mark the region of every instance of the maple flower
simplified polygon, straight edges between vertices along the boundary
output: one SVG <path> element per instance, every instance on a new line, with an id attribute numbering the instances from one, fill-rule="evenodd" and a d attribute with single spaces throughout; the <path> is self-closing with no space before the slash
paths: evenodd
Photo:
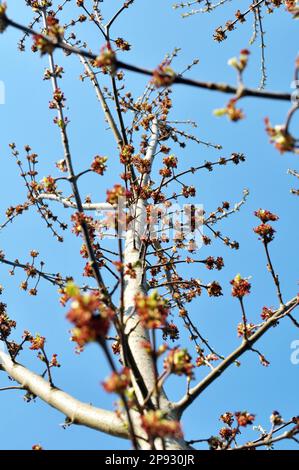
<path id="1" fill-rule="evenodd" d="M 187 377 L 192 378 L 194 365 L 191 362 L 191 357 L 186 349 L 181 349 L 177 347 L 169 351 L 168 356 L 164 360 L 164 369 L 174 374 L 179 376 L 184 375 L 189 376 Z"/>
<path id="2" fill-rule="evenodd" d="M 237 420 L 239 426 L 245 427 L 248 425 L 253 424 L 253 423 L 255 419 L 255 415 L 247 412 L 248 411 L 244 411 L 242 412 L 239 411 L 235 413 L 235 416 Z"/>
<path id="3" fill-rule="evenodd" d="M 233 287 L 232 288 L 232 296 L 235 297 L 242 298 L 246 295 L 250 294 L 251 285 L 246 278 L 242 278 L 240 274 L 238 274 L 234 279 L 230 281 L 230 283 Z"/>
<path id="4" fill-rule="evenodd" d="M 242 322 L 238 324 L 237 328 L 237 332 L 239 337 L 243 337 L 247 339 L 254 331 L 257 327 L 252 323 L 247 323 L 246 326 L 246 328 L 243 322 Z"/>
<path id="5" fill-rule="evenodd" d="M 100 68 L 105 69 L 109 67 L 111 71 L 111 73 L 114 73 L 116 69 L 116 55 L 112 48 L 110 43 L 109 42 L 102 46 L 99 56 L 94 60 L 93 65 Z"/>
<path id="6" fill-rule="evenodd" d="M 232 121 L 236 122 L 244 118 L 244 115 L 242 109 L 236 108 L 236 104 L 237 100 L 236 98 L 231 98 L 233 99 L 230 99 L 226 107 L 224 108 L 215 109 L 213 112 L 214 116 L 220 117 L 226 115 Z"/>
<path id="7" fill-rule="evenodd" d="M 165 61 L 157 67 L 154 71 L 153 73 L 152 82 L 156 88 L 163 87 L 169 87 L 174 81 L 176 77 L 176 74 L 170 66 L 169 61 Z"/>
<path id="8" fill-rule="evenodd" d="M 106 191 L 107 194 L 106 201 L 112 205 L 117 205 L 119 200 L 119 198 L 125 198 L 130 197 L 130 192 L 125 189 L 124 187 L 119 184 L 115 184 L 112 189 Z"/>
<path id="9" fill-rule="evenodd" d="M 150 438 L 154 439 L 158 437 L 163 438 L 168 437 L 181 438 L 183 435 L 180 423 L 177 421 L 167 419 L 167 414 L 160 410 L 151 410 L 145 414 L 141 416 L 141 425 L 142 427 Z"/>
<path id="10" fill-rule="evenodd" d="M 11 330 L 16 327 L 16 323 L 15 321 L 10 319 L 6 313 L 6 306 L 4 303 L 0 302 L 0 338 L 2 339 L 6 339 L 11 334 Z"/>
<path id="11" fill-rule="evenodd" d="M 55 180 L 52 176 L 49 175 L 49 176 L 43 178 L 42 183 L 44 190 L 48 193 L 52 193 L 56 192 L 57 188 L 57 186 Z"/>
<path id="12" fill-rule="evenodd" d="M 36 350 L 43 349 L 44 347 L 45 341 L 45 337 L 41 336 L 38 333 L 36 336 L 31 338 L 30 341 L 31 345 L 30 350 Z"/>
<path id="13" fill-rule="evenodd" d="M 296 147 L 296 141 L 294 137 L 287 131 L 285 125 L 277 125 L 272 127 L 270 123 L 269 118 L 265 118 L 266 132 L 270 138 L 270 142 L 274 144 L 275 148 L 281 153 L 290 152 L 298 153 L 299 151 Z"/>
<path id="14" fill-rule="evenodd" d="M 47 30 L 46 32 L 49 39 L 44 36 L 40 34 L 33 35 L 33 50 L 39 50 L 43 56 L 45 53 L 51 54 L 55 48 L 56 43 L 62 40 L 64 33 L 64 28 L 59 25 L 59 21 L 52 15 L 47 16 Z"/>
<path id="15" fill-rule="evenodd" d="M 263 224 L 261 224 L 253 229 L 256 234 L 260 235 L 261 239 L 266 243 L 270 243 L 274 238 L 275 231 L 271 225 L 261 223 Z"/>
<path id="16" fill-rule="evenodd" d="M 131 49 L 131 45 L 127 41 L 122 38 L 117 38 L 115 41 L 115 43 L 119 49 L 121 49 L 123 51 L 129 51 Z"/>
<path id="17" fill-rule="evenodd" d="M 72 340 L 76 342 L 81 349 L 88 342 L 96 341 L 105 337 L 108 332 L 114 314 L 113 310 L 105 305 L 99 293 L 94 292 L 81 294 L 80 290 L 73 282 L 68 282 L 66 289 L 66 295 L 72 300 L 69 312 L 67 314 L 67 319 L 76 326 L 72 331 Z"/>
<path id="18" fill-rule="evenodd" d="M 229 412 L 225 412 L 225 413 L 221 415 L 219 419 L 224 423 L 230 426 L 232 425 L 234 420 L 234 416 L 233 413 Z"/>
<path id="19" fill-rule="evenodd" d="M 264 306 L 262 310 L 261 317 L 263 320 L 267 320 L 273 316 L 274 312 L 272 309 L 265 306 Z"/>
<path id="20" fill-rule="evenodd" d="M 104 389 L 109 393 L 116 393 L 121 394 L 125 392 L 131 385 L 130 369 L 128 367 L 124 367 L 119 373 L 115 372 L 111 372 L 113 373 L 102 383 Z"/>
<path id="21" fill-rule="evenodd" d="M 166 325 L 166 322 L 169 311 L 169 307 L 166 301 L 159 295 L 157 291 L 153 291 L 150 295 L 146 295 L 142 293 L 138 293 L 135 298 L 135 303 L 136 311 L 140 318 L 142 325 L 148 328 L 152 328 L 154 329 L 162 327 Z"/>
<path id="22" fill-rule="evenodd" d="M 95 156 L 93 161 L 91 165 L 91 170 L 96 173 L 102 176 L 104 173 L 107 167 L 106 163 L 107 161 L 107 157 L 103 157 L 96 155 L 98 156 Z"/>
<path id="23" fill-rule="evenodd" d="M 122 147 L 120 154 L 120 159 L 121 163 L 126 164 L 130 163 L 131 161 L 132 156 L 134 152 L 134 148 L 132 145 L 128 144 Z"/>
<path id="24" fill-rule="evenodd" d="M 254 212 L 254 214 L 257 217 L 263 222 L 261 223 L 265 223 L 269 221 L 276 221 L 280 218 L 278 216 L 274 214 L 267 210 L 261 209 L 258 210 Z"/>

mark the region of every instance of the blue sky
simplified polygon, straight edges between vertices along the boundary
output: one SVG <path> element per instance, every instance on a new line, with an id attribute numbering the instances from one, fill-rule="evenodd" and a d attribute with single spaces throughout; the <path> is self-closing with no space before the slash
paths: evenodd
<path id="1" fill-rule="evenodd" d="M 217 242 L 200 253 L 201 258 L 211 255 L 224 257 L 226 267 L 221 273 L 209 272 L 202 266 L 194 268 L 191 274 L 208 282 L 217 279 L 223 285 L 224 297 L 210 300 L 205 294 L 191 306 L 192 317 L 204 335 L 225 355 L 239 344 L 235 328 L 241 317 L 237 303 L 230 295 L 229 281 L 239 272 L 246 276 L 252 276 L 252 295 L 245 300 L 250 321 L 257 322 L 262 306 L 276 306 L 275 290 L 268 272 L 262 247 L 251 229 L 256 223 L 252 212 L 261 206 L 279 214 L 276 239 L 270 246 L 274 264 L 279 272 L 285 300 L 292 297 L 298 292 L 298 255 L 296 251 L 298 200 L 288 192 L 297 183 L 287 173 L 288 168 L 298 168 L 298 156 L 280 155 L 269 145 L 262 120 L 268 115 L 273 123 L 283 123 L 289 103 L 245 98 L 241 103 L 247 118 L 237 124 L 212 115 L 213 109 L 224 106 L 229 95 L 178 86 L 174 87 L 172 119 L 197 121 L 196 135 L 203 140 L 221 144 L 224 150 L 219 151 L 191 144 L 184 150 L 174 147 L 173 152 L 180 156 L 184 168 L 236 152 L 242 152 L 248 157 L 245 164 L 199 173 L 185 181 L 197 187 L 197 202 L 204 204 L 207 211 L 214 210 L 224 199 L 233 202 L 240 200 L 244 188 L 250 188 L 250 197 L 240 213 L 221 223 L 221 231 L 240 242 L 240 251 L 230 251 Z M 235 74 L 226 61 L 247 46 L 252 30 L 251 19 L 232 33 L 224 43 L 219 44 L 212 40 L 213 30 L 232 16 L 240 2 L 233 1 L 211 14 L 199 15 L 182 20 L 179 10 L 172 10 L 172 0 L 137 1 L 120 19 L 113 30 L 114 36 L 125 37 L 134 47 L 123 58 L 128 62 L 151 68 L 160 63 L 166 53 L 177 47 L 182 49 L 173 66 L 180 71 L 196 57 L 201 61 L 188 75 L 197 79 L 234 83 Z M 63 157 L 57 130 L 52 123 L 54 115 L 48 108 L 50 97 L 49 83 L 42 80 L 46 59 L 30 52 L 31 41 L 27 40 L 27 52 L 21 53 L 16 49 L 20 34 L 10 29 L 0 37 L 0 52 L 2 59 L 0 78 L 6 86 L 6 103 L 0 107 L 1 130 L 0 145 L 1 172 L 0 181 L 0 208 L 3 222 L 7 206 L 23 202 L 27 195 L 7 146 L 14 141 L 20 150 L 28 143 L 39 156 L 40 177 L 53 173 L 54 162 Z M 204 438 L 216 433 L 220 425 L 218 418 L 223 412 L 247 409 L 257 415 L 257 423 L 267 427 L 272 410 L 277 409 L 287 418 L 297 414 L 298 366 L 290 364 L 291 342 L 299 338 L 299 333 L 287 319 L 261 340 L 259 347 L 271 363 L 271 367 L 263 368 L 255 355 L 242 357 L 242 368 L 232 367 L 198 399 L 184 417 L 183 425 L 187 439 Z M 60 307 L 56 290 L 42 282 L 36 299 L 18 290 L 22 275 L 9 276 L 6 267 L 0 265 L 0 282 L 5 288 L 2 300 L 7 303 L 10 316 L 17 320 L 19 333 L 27 329 L 47 336 L 47 351 L 58 353 L 62 366 L 55 374 L 55 383 L 82 400 L 111 408 L 113 400 L 102 392 L 100 382 L 108 371 L 97 347 L 91 346 L 80 356 L 74 354 L 74 345 L 69 342 L 68 324 Z M 82 194 L 91 194 L 94 200 L 103 200 L 107 188 L 119 181 L 120 168 L 117 163 L 117 151 L 105 123 L 92 89 L 87 81 L 82 84 L 79 79 L 82 69 L 75 56 L 65 59 L 60 51 L 56 56 L 56 62 L 63 65 L 66 71 L 62 86 L 67 98 L 70 140 L 76 171 L 82 170 L 95 154 L 108 155 L 111 166 L 104 179 L 94 176 L 81 181 Z M 127 449 L 127 443 L 84 428 L 74 427 L 62 429 L 63 416 L 40 402 L 25 404 L 19 392 L 1 392 L 0 449 L 29 449 L 38 441 L 47 449 Z M 35 212 L 30 211 L 0 233 L 0 249 L 4 250 L 8 258 L 27 261 L 29 250 L 38 249 L 48 271 L 79 275 L 83 265 L 78 255 L 79 241 L 69 234 L 64 245 L 58 245 Z M 281 9 L 263 19 L 266 33 L 267 88 L 289 91 L 297 52 L 296 30 L 298 24 Z M 245 81 L 248 86 L 257 87 L 260 79 L 259 43 L 253 46 Z M 31 15 L 24 2 L 8 0 L 8 14 L 21 23 L 29 22 Z M 146 77 L 126 74 L 126 86 L 138 98 L 146 83 Z M 81 28 L 83 37 L 96 52 L 103 43 L 97 32 L 90 26 Z M 179 398 L 185 388 L 181 381 L 169 382 L 172 399 Z M 36 370 L 41 370 L 37 360 L 26 352 L 22 360 Z M 122 1 L 112 0 L 107 9 L 107 17 L 121 5 Z M 73 0 L 65 11 L 69 20 L 77 8 Z M 71 214 L 56 207 L 55 211 L 68 221 Z M 291 448 L 292 444 L 283 442 L 279 448 Z M 7 383 L 1 375 L 0 387 Z"/>

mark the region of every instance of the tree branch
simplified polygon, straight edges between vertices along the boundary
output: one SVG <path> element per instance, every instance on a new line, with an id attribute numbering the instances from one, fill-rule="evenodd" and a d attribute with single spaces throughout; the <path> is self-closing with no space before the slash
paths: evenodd
<path id="1" fill-rule="evenodd" d="M 7 354 L 0 350 L 0 365 L 2 369 L 25 389 L 42 400 L 49 405 L 62 413 L 69 419 L 71 423 L 85 426 L 117 437 L 128 438 L 128 434 L 125 423 L 117 417 L 114 412 L 94 407 L 84 403 L 74 398 L 70 395 L 59 389 L 51 386 L 48 382 L 38 375 L 21 365 L 12 361 Z"/>
<path id="2" fill-rule="evenodd" d="M 274 313 L 253 335 L 248 338 L 224 360 L 209 374 L 200 382 L 194 387 L 178 402 L 174 406 L 178 411 L 180 415 L 185 411 L 188 406 L 212 383 L 221 376 L 223 372 L 247 351 L 251 349 L 252 345 L 256 343 L 271 327 L 273 327 L 282 316 L 286 316 L 291 311 L 298 305 L 298 297 L 295 297 L 286 304 L 277 309 Z"/>
<path id="3" fill-rule="evenodd" d="M 55 47 L 66 51 L 69 53 L 73 53 L 91 60 L 95 60 L 98 56 L 91 52 L 69 45 L 64 42 L 60 42 L 38 32 L 28 27 L 18 23 L 9 18 L 6 19 L 6 24 L 31 35 L 38 35 L 42 37 Z M 198 88 L 217 91 L 219 92 L 231 94 L 237 94 L 238 88 L 226 84 L 209 82 L 204 82 L 177 76 L 174 80 L 173 84 L 182 84 Z M 291 93 L 268 91 L 246 88 L 242 89 L 242 97 L 253 97 L 277 100 L 290 101 L 291 99 Z M 116 62 L 116 67 L 124 69 L 133 72 L 149 76 L 153 76 L 153 70 L 148 69 L 129 64 L 119 61 Z"/>
<path id="4" fill-rule="evenodd" d="M 51 201 L 58 202 L 64 205 L 64 207 L 76 209 L 77 211 L 78 207 L 77 204 L 69 199 L 67 198 L 62 197 L 56 194 L 53 194 L 41 193 L 34 199 L 41 200 L 47 200 Z M 114 210 L 113 206 L 108 203 L 102 202 L 104 203 L 83 203 L 82 206 L 83 209 L 89 211 L 101 211 Z"/>

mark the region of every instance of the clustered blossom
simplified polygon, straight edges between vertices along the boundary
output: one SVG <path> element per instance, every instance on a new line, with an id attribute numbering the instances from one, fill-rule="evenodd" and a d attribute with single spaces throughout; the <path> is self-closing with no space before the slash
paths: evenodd
<path id="1" fill-rule="evenodd" d="M 117 38 L 115 41 L 115 43 L 119 49 L 121 49 L 123 51 L 129 51 L 131 49 L 131 45 L 127 41 L 122 38 Z"/>
<path id="2" fill-rule="evenodd" d="M 31 344 L 30 349 L 33 350 L 42 350 L 44 347 L 46 338 L 38 334 L 34 337 L 31 337 L 29 340 Z"/>
<path id="3" fill-rule="evenodd" d="M 129 198 L 131 194 L 124 187 L 119 184 L 115 184 L 112 189 L 108 190 L 107 191 L 107 195 L 106 200 L 109 204 L 113 205 L 117 205 L 119 201 L 119 198 Z"/>
<path id="4" fill-rule="evenodd" d="M 267 244 L 273 241 L 274 237 L 275 231 L 271 225 L 266 222 L 271 221 L 276 221 L 280 218 L 278 216 L 274 214 L 267 210 L 265 210 L 259 209 L 259 210 L 255 212 L 255 216 L 259 218 L 262 222 L 260 225 L 254 228 L 254 232 L 259 235 L 263 242 Z"/>
<path id="5" fill-rule="evenodd" d="M 265 306 L 264 306 L 262 310 L 261 317 L 263 320 L 267 320 L 273 316 L 274 312 L 272 309 Z"/>
<path id="6" fill-rule="evenodd" d="M 170 323 L 166 323 L 162 331 L 164 331 L 163 332 L 162 336 L 165 341 L 168 338 L 172 341 L 179 339 L 179 330 L 177 326 L 173 323 L 172 322 Z"/>
<path id="7" fill-rule="evenodd" d="M 77 342 L 79 348 L 82 348 L 87 343 L 104 339 L 108 331 L 114 314 L 113 310 L 105 305 L 99 293 L 94 292 L 81 294 L 80 289 L 71 282 L 66 286 L 66 294 L 71 301 L 70 309 L 67 315 L 67 319 L 75 326 L 72 332 L 72 340 Z"/>
<path id="8" fill-rule="evenodd" d="M 220 284 L 216 281 L 213 281 L 207 285 L 207 291 L 209 296 L 212 297 L 219 297 L 223 295 L 222 292 L 222 288 Z"/>
<path id="9" fill-rule="evenodd" d="M 238 324 L 237 328 L 237 332 L 239 337 L 242 337 L 247 339 L 253 333 L 257 327 L 252 323 L 248 323 L 247 322 L 246 327 L 243 322 L 242 322 Z"/>
<path id="10" fill-rule="evenodd" d="M 284 125 L 277 125 L 272 128 L 269 118 L 265 118 L 266 132 L 270 138 L 270 142 L 274 144 L 275 148 L 281 153 L 290 152 L 298 153 L 299 151 L 296 147 L 296 139 L 289 133 Z"/>
<path id="11" fill-rule="evenodd" d="M 281 415 L 278 411 L 273 411 L 272 415 L 270 417 L 270 422 L 275 426 L 279 426 L 283 424 L 284 422 L 284 421 Z"/>
<path id="12" fill-rule="evenodd" d="M 111 393 L 123 394 L 131 385 L 130 370 L 129 368 L 125 367 L 118 373 L 113 371 L 109 378 L 106 379 L 102 384 L 106 392 Z"/>
<path id="13" fill-rule="evenodd" d="M 160 410 L 151 410 L 145 414 L 141 416 L 141 425 L 147 434 L 151 439 L 168 437 L 181 438 L 183 435 L 181 427 L 179 421 L 169 420 L 167 418 L 167 414 Z"/>
<path id="14" fill-rule="evenodd" d="M 176 74 L 170 66 L 170 65 L 169 61 L 165 61 L 156 68 L 153 73 L 152 82 L 156 88 L 163 87 L 170 87 L 175 80 L 176 76 Z"/>
<path id="15" fill-rule="evenodd" d="M 47 53 L 51 54 L 55 48 L 56 43 L 62 40 L 64 33 L 64 29 L 59 24 L 59 20 L 50 14 L 47 18 L 47 29 L 46 31 L 47 35 L 51 41 L 50 41 L 45 37 L 43 35 L 39 34 L 33 36 L 34 43 L 33 44 L 33 51 L 39 50 L 41 53 L 43 55 Z"/>
<path id="16" fill-rule="evenodd" d="M 56 181 L 55 180 L 52 176 L 49 175 L 49 176 L 43 178 L 42 182 L 42 186 L 45 192 L 50 193 L 55 193 L 57 189 Z"/>
<path id="17" fill-rule="evenodd" d="M 134 148 L 132 145 L 128 144 L 122 147 L 120 154 L 120 159 L 121 163 L 125 164 L 129 164 L 131 161 L 132 157 L 134 153 Z"/>
<path id="18" fill-rule="evenodd" d="M 140 318 L 142 325 L 149 329 L 153 328 L 154 329 L 163 327 L 166 323 L 167 317 L 169 313 L 169 307 L 166 301 L 159 295 L 157 291 L 153 291 L 150 295 L 146 295 L 142 293 L 138 293 L 135 298 L 135 305 L 136 311 Z"/>
<path id="19" fill-rule="evenodd" d="M 224 266 L 224 262 L 222 257 L 218 257 L 215 259 L 214 257 L 210 256 L 205 260 L 205 264 L 207 268 L 207 269 L 212 270 L 215 268 L 218 270 L 221 270 Z"/>
<path id="20" fill-rule="evenodd" d="M 237 98 L 234 98 L 230 99 L 226 107 L 224 108 L 215 109 L 213 112 L 214 116 L 220 117 L 226 115 L 230 120 L 235 122 L 240 120 L 244 118 L 244 114 L 242 110 L 243 109 L 236 108 Z"/>
<path id="21" fill-rule="evenodd" d="M 254 215 L 257 217 L 264 223 L 271 221 L 276 221 L 280 218 L 278 216 L 274 214 L 267 210 L 261 209 L 257 210 L 259 211 L 255 211 Z"/>
<path id="22" fill-rule="evenodd" d="M 15 321 L 10 319 L 7 314 L 6 311 L 6 306 L 4 303 L 0 302 L 0 338 L 3 340 L 7 339 L 11 333 L 11 330 L 15 328 L 16 327 L 16 323 Z"/>
<path id="23" fill-rule="evenodd" d="M 220 420 L 224 423 L 230 426 L 232 426 L 234 420 L 234 416 L 233 413 L 229 412 L 226 412 L 220 416 Z"/>
<path id="24" fill-rule="evenodd" d="M 253 423 L 255 419 L 255 415 L 245 411 L 241 412 L 239 411 L 235 413 L 235 416 L 237 420 L 239 426 L 244 427 L 245 427 L 248 425 L 254 424 Z"/>
<path id="25" fill-rule="evenodd" d="M 246 295 L 250 294 L 251 285 L 248 280 L 249 279 L 244 278 L 243 279 L 239 273 L 234 279 L 230 281 L 230 283 L 233 287 L 232 288 L 232 295 L 233 297 L 237 297 L 240 299 L 244 297 Z"/>
<path id="26" fill-rule="evenodd" d="M 181 349 L 177 347 L 171 350 L 170 350 L 167 356 L 164 360 L 164 369 L 169 372 L 179 376 L 184 375 L 190 378 L 194 377 L 193 376 L 193 370 L 194 366 L 191 361 L 191 357 L 186 349 Z"/>
<path id="27" fill-rule="evenodd" d="M 83 226 L 85 223 L 88 229 L 89 235 L 93 240 L 95 232 L 95 228 L 93 222 L 93 218 L 83 213 L 77 212 L 73 214 L 72 213 L 71 219 L 73 223 L 73 225 L 72 232 L 77 236 L 82 235 L 83 231 Z"/>
<path id="28" fill-rule="evenodd" d="M 99 56 L 92 62 L 95 67 L 102 68 L 104 72 L 105 71 L 109 68 L 112 74 L 113 73 L 114 73 L 116 69 L 116 55 L 112 48 L 110 43 L 106 43 L 101 49 Z"/>
<path id="29" fill-rule="evenodd" d="M 209 365 L 210 362 L 218 361 L 219 359 L 219 357 L 215 354 L 211 353 L 205 356 L 203 354 L 197 357 L 196 362 L 196 366 L 199 367 L 206 365 Z"/>
<path id="30" fill-rule="evenodd" d="M 91 165 L 91 170 L 96 173 L 102 176 L 104 173 L 107 167 L 106 163 L 107 161 L 107 157 L 96 155 L 98 156 L 95 156 Z"/>

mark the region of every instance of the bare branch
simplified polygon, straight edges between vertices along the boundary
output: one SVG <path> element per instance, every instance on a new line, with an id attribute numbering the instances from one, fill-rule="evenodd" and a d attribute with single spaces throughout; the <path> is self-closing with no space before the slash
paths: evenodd
<path id="1" fill-rule="evenodd" d="M 273 314 L 253 335 L 248 338 L 224 360 L 209 374 L 200 382 L 196 386 L 189 390 L 188 394 L 175 404 L 175 408 L 178 409 L 181 415 L 187 407 L 212 383 L 221 376 L 223 372 L 247 351 L 251 349 L 252 345 L 256 343 L 267 331 L 277 323 L 277 320 L 287 315 L 298 305 L 298 297 L 293 297 L 287 304 L 283 305 L 273 313 Z"/>

